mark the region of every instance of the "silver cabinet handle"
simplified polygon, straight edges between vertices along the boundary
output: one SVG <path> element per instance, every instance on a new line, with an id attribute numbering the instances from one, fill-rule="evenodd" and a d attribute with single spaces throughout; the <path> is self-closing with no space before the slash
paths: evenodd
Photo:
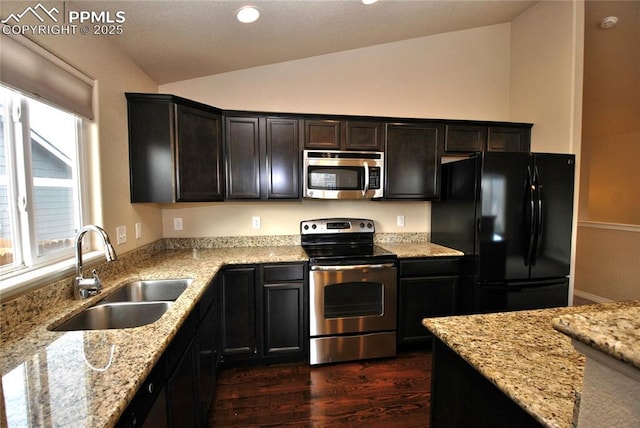
<path id="1" fill-rule="evenodd" d="M 383 263 L 381 264 L 372 264 L 350 265 L 333 265 L 327 266 L 315 265 L 310 268 L 313 271 L 335 271 L 350 270 L 373 269 L 380 269 L 391 268 L 395 267 L 395 263 Z"/>

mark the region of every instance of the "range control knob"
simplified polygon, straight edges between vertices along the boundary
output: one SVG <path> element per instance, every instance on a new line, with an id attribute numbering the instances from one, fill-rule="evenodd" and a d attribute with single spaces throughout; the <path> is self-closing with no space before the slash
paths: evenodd
<path id="1" fill-rule="evenodd" d="M 367 226 L 369 229 L 373 228 L 373 225 L 370 221 L 367 225 Z"/>
<path id="2" fill-rule="evenodd" d="M 309 228 L 309 227 L 306 223 L 303 227 L 304 230 L 308 230 Z"/>
<path id="3" fill-rule="evenodd" d="M 315 230 L 317 227 L 316 223 L 315 225 L 314 223 L 311 227 L 313 227 L 311 228 Z"/>
<path id="4" fill-rule="evenodd" d="M 364 222 L 361 222 L 360 224 L 360 228 L 362 228 L 362 230 L 365 226 Z"/>

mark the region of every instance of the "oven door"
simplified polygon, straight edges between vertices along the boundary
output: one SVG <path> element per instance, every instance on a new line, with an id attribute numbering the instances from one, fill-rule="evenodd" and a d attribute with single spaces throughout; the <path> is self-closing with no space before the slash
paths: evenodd
<path id="1" fill-rule="evenodd" d="M 381 264 L 347 265 L 325 266 L 312 264 L 310 275 L 310 337 L 396 330 L 397 270 L 394 263 L 383 263 Z"/>

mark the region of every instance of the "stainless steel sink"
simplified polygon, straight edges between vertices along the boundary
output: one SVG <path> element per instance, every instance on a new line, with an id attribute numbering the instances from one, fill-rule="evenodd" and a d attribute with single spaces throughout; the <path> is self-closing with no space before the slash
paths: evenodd
<path id="1" fill-rule="evenodd" d="M 172 303 L 167 301 L 159 301 L 155 302 L 128 302 L 106 303 L 90 307 L 52 330 L 56 331 L 90 330 L 131 328 L 146 325 L 156 321 L 168 310 Z"/>
<path id="2" fill-rule="evenodd" d="M 167 280 L 144 280 L 128 283 L 103 299 L 97 304 L 101 305 L 106 303 L 119 302 L 139 302 L 162 301 L 175 301 L 192 282 L 192 279 L 169 279 Z"/>
<path id="3" fill-rule="evenodd" d="M 192 282 L 192 279 L 171 279 L 169 280 L 144 280 L 127 283 L 94 305 L 81 312 L 52 330 L 58 331 L 114 329 L 138 327 L 152 323 L 159 319 Z"/>

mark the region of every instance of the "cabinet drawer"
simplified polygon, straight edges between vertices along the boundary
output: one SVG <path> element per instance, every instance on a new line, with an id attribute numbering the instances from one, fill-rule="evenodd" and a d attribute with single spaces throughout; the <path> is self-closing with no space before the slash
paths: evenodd
<path id="1" fill-rule="evenodd" d="M 282 281 L 291 281 L 304 279 L 305 265 L 303 264 L 278 264 L 276 265 L 265 265 L 263 269 L 264 279 L 264 283 L 270 283 Z"/>
<path id="2" fill-rule="evenodd" d="M 400 260 L 400 277 L 412 277 L 435 276 L 458 275 L 459 273 L 460 258 L 447 258 L 435 257 L 433 258 L 425 258 Z"/>

